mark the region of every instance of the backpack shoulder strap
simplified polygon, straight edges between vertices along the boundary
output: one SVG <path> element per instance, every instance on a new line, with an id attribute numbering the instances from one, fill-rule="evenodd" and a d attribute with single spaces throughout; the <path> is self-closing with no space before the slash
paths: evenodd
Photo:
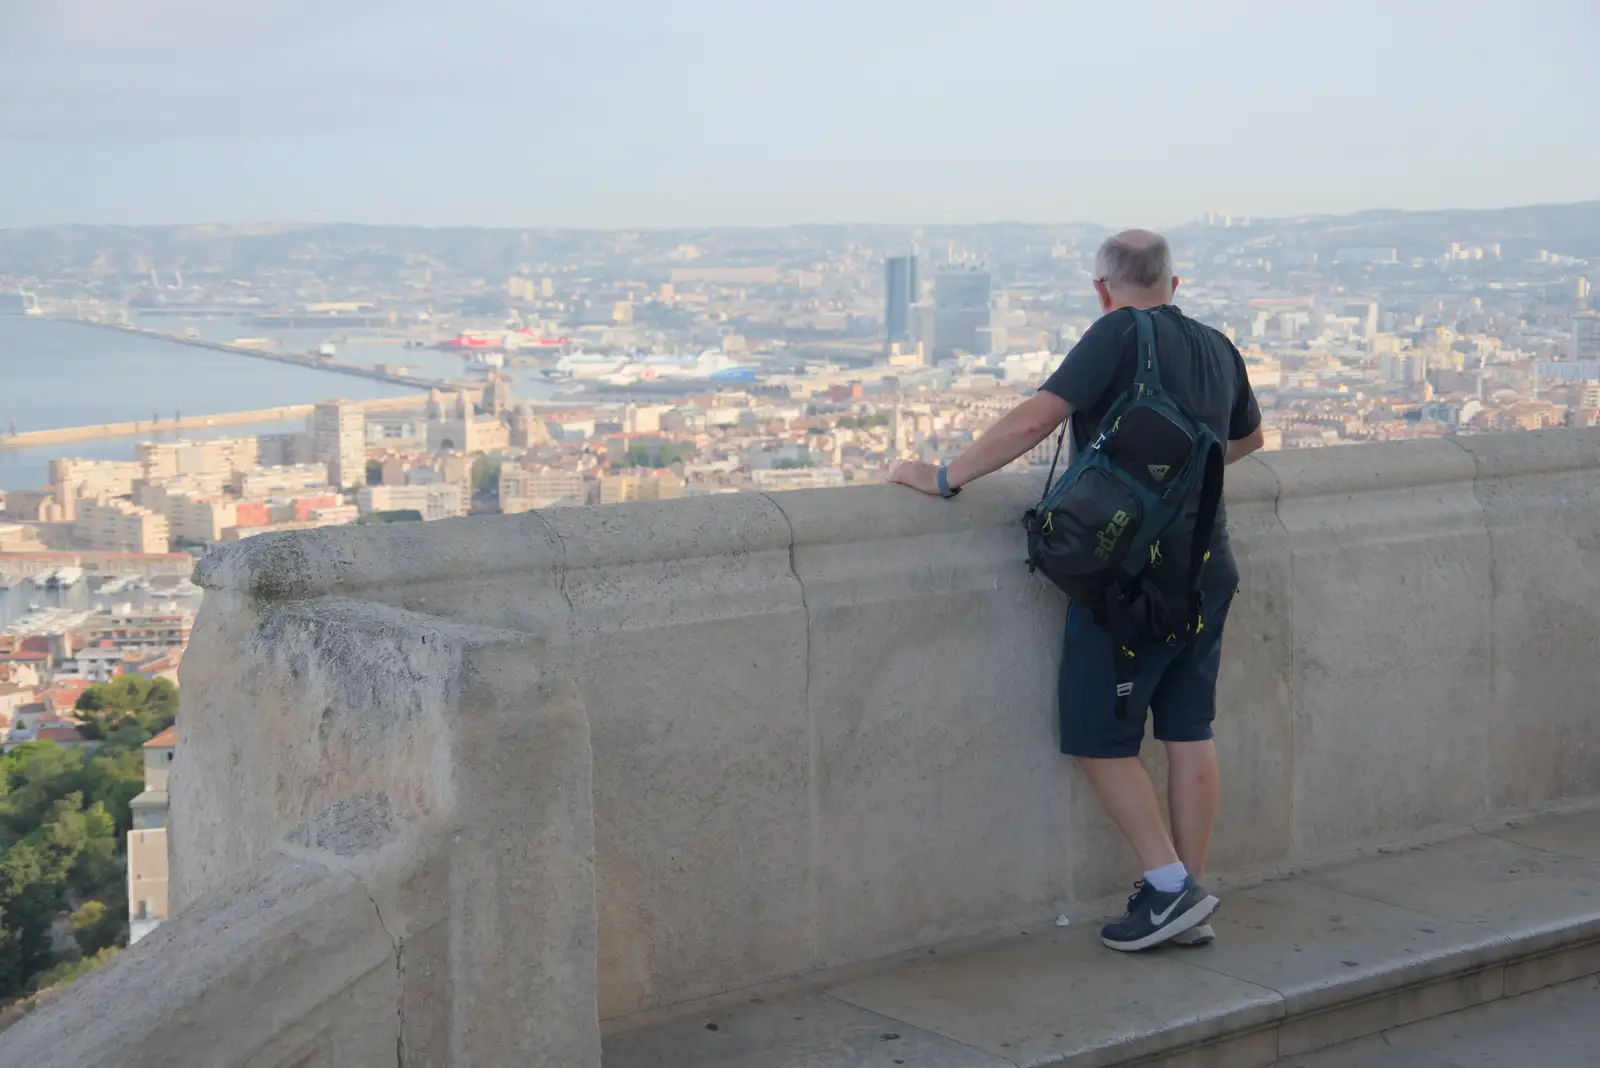
<path id="1" fill-rule="evenodd" d="M 1202 424 L 1202 438 L 1197 444 L 1205 451 L 1199 460 L 1203 464 L 1197 514 L 1191 542 L 1187 581 L 1188 599 L 1186 624 L 1193 632 L 1200 624 L 1200 587 L 1203 567 L 1210 554 L 1210 546 L 1223 494 L 1224 448 L 1218 439 Z"/>
<path id="2" fill-rule="evenodd" d="M 1129 308 L 1135 323 L 1138 348 L 1138 357 L 1135 373 L 1135 381 L 1140 393 L 1162 391 L 1162 383 L 1157 356 L 1155 324 L 1149 312 L 1143 309 Z"/>
<path id="3" fill-rule="evenodd" d="M 1045 500 L 1054 484 L 1057 467 L 1062 453 L 1064 442 L 1071 420 L 1070 415 L 1062 424 L 1058 436 L 1052 461 L 1048 472 L 1037 508 L 1042 508 Z"/>

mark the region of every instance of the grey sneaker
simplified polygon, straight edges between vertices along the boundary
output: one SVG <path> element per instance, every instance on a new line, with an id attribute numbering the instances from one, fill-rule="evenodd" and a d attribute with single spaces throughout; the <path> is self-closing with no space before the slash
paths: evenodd
<path id="1" fill-rule="evenodd" d="M 1165 894 L 1140 880 L 1129 900 L 1126 914 L 1121 920 L 1104 926 L 1101 931 L 1102 942 L 1111 949 L 1126 952 L 1135 952 L 1153 947 L 1205 922 L 1219 905 L 1218 899 L 1209 894 L 1190 876 L 1181 889 Z"/>
<path id="2" fill-rule="evenodd" d="M 1211 944 L 1215 939 L 1215 931 L 1209 923 L 1202 923 L 1188 930 L 1175 935 L 1169 940 L 1173 945 L 1188 947 L 1196 947 Z"/>

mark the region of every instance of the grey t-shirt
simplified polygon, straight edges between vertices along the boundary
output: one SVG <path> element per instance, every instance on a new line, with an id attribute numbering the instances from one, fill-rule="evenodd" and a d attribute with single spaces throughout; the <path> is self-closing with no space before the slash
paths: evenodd
<path id="1" fill-rule="evenodd" d="M 1163 386 L 1192 417 L 1205 423 L 1223 441 L 1247 437 L 1260 426 L 1261 416 L 1242 358 L 1232 343 L 1218 331 L 1184 315 L 1176 306 L 1164 305 L 1150 310 L 1156 327 L 1157 360 Z M 1134 385 L 1138 346 L 1133 315 L 1123 308 L 1104 315 L 1092 325 L 1041 388 L 1072 404 L 1071 433 L 1075 451 L 1085 448 L 1112 405 Z M 1219 508 L 1204 585 L 1211 588 L 1237 585 L 1238 572 L 1227 533 L 1225 509 Z M 1179 585 L 1188 556 L 1187 533 L 1192 532 L 1192 514 L 1163 539 L 1164 577 Z"/>

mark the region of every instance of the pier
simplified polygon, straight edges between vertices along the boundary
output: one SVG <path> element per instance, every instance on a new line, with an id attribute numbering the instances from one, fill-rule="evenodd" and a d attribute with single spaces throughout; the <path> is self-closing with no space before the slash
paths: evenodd
<path id="1" fill-rule="evenodd" d="M 382 381 L 421 390 L 457 388 L 452 382 L 396 373 L 379 367 L 354 365 L 316 356 L 218 342 L 121 324 L 84 320 L 72 320 L 84 325 L 152 339 L 188 345 L 226 353 Z"/>
<path id="2" fill-rule="evenodd" d="M 311 403 L 256 410 L 176 418 L 90 425 L 21 432 L 13 435 L 0 435 L 0 450 L 24 448 L 110 438 L 131 437 L 175 432 L 288 421 L 309 418 L 315 408 Z M 358 402 L 366 411 L 420 409 L 426 405 L 427 397 L 420 395 Z"/>

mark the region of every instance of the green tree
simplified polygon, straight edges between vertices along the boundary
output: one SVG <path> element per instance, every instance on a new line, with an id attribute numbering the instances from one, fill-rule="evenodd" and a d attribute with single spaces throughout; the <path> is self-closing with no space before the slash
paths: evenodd
<path id="1" fill-rule="evenodd" d="M 83 757 L 79 752 L 46 741 L 27 743 L 0 758 L 0 846 L 7 846 L 36 830 L 46 820 L 51 804 L 82 787 Z"/>
<path id="2" fill-rule="evenodd" d="M 3 913 L 6 930 L 4 959 L 0 961 L 0 997 L 25 993 L 29 978 L 52 963 L 51 928 L 63 903 L 67 877 L 86 836 L 81 826 L 74 826 L 70 820 L 53 820 L 10 849 L 0 861 L 0 909 Z M 65 799 L 55 804 L 69 808 L 73 802 Z M 67 815 L 62 810 L 52 815 Z"/>
<path id="3" fill-rule="evenodd" d="M 92 957 L 107 948 L 116 946 L 123 937 L 126 924 L 125 910 L 108 907 L 103 901 L 91 899 L 71 915 L 70 920 L 74 938 L 85 957 Z"/>
<path id="4" fill-rule="evenodd" d="M 30 981 L 29 986 L 35 992 L 53 988 L 64 989 L 84 976 L 108 963 L 118 955 L 120 948 L 115 946 L 106 946 L 94 953 L 75 960 L 64 961 L 39 973 Z"/>
<path id="5" fill-rule="evenodd" d="M 82 842 L 68 875 L 68 887 L 84 896 L 108 896 L 117 894 L 123 888 L 125 875 L 119 849 L 120 837 L 116 820 L 103 803 L 96 802 L 71 816 L 82 823 Z M 73 797 L 81 802 L 81 794 Z"/>
<path id="6" fill-rule="evenodd" d="M 375 511 L 357 520 L 357 525 L 377 525 L 400 522 L 422 522 L 422 515 L 420 511 L 412 509 L 400 509 L 402 510 Z"/>
<path id="7" fill-rule="evenodd" d="M 83 784 L 86 797 L 92 802 L 99 803 L 116 818 L 116 831 L 119 837 L 131 830 L 131 801 L 144 790 L 144 761 L 142 749 L 135 747 L 124 747 L 114 740 L 88 761 L 83 774 Z"/>
<path id="8" fill-rule="evenodd" d="M 685 447 L 672 443 L 662 443 L 658 445 L 649 445 L 636 442 L 628 447 L 623 467 L 645 467 L 649 468 L 666 467 L 683 460 L 686 454 Z"/>
<path id="9" fill-rule="evenodd" d="M 0 998 L 21 994 L 40 985 L 39 974 L 59 963 L 52 949 L 52 930 L 58 916 L 72 904 L 80 904 L 75 925 L 83 952 L 93 954 L 120 943 L 126 927 L 124 867 L 120 854 L 121 830 L 131 823 L 129 803 L 142 784 L 142 752 L 136 747 L 147 733 L 135 723 L 117 733 L 132 733 L 131 747 L 121 749 L 111 741 L 95 759 L 86 761 L 83 753 L 47 742 L 29 743 L 0 758 L 0 946 Z M 146 698 L 153 688 L 137 687 Z"/>
<path id="10" fill-rule="evenodd" d="M 118 731 L 132 725 L 144 732 L 143 737 L 133 742 L 131 733 L 120 739 L 121 744 L 140 744 L 175 721 L 179 697 L 177 688 L 170 680 L 163 678 L 149 680 L 137 675 L 122 675 L 110 682 L 88 687 L 75 705 L 83 721 L 79 733 L 91 740 L 109 739 Z"/>
<path id="11" fill-rule="evenodd" d="M 483 455 L 474 458 L 471 475 L 471 479 L 474 495 L 498 500 L 499 490 L 499 481 L 502 464 L 502 460 Z"/>

